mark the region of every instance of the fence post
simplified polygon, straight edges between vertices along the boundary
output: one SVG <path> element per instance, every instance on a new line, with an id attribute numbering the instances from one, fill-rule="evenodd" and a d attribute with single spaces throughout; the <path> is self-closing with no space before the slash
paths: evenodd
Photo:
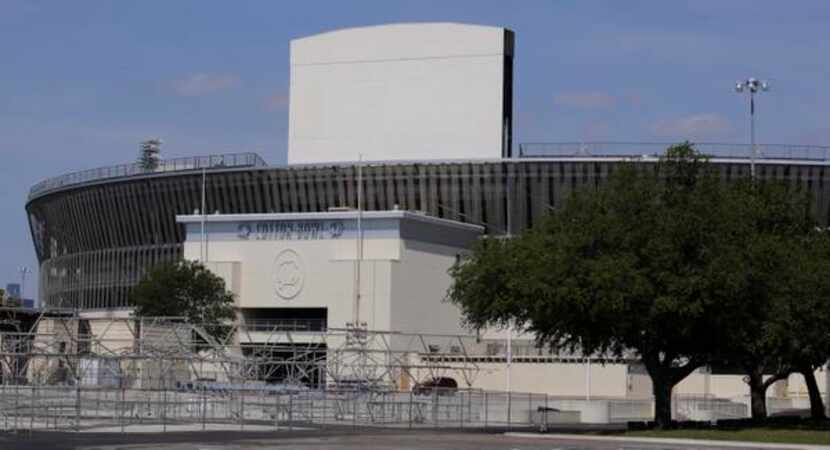
<path id="1" fill-rule="evenodd" d="M 201 410 L 202 422 L 202 430 L 206 430 L 206 420 L 207 400 L 206 393 L 204 389 L 200 389 L 201 393 L 202 403 L 201 401 L 202 406 Z"/>
<path id="2" fill-rule="evenodd" d="M 167 393 L 166 384 L 163 378 L 161 385 L 162 389 L 162 409 L 161 413 L 162 417 L 163 431 L 166 432 L 167 430 L 167 420 L 166 422 L 167 414 Z"/>
<path id="3" fill-rule="evenodd" d="M 8 393 L 8 387 L 5 382 L 5 380 L 4 379 L 2 387 L 3 391 L 3 395 L 4 401 L 7 397 Z M 4 414 L 4 431 L 8 431 L 9 427 L 8 420 L 8 414 Z"/>
<path id="4" fill-rule="evenodd" d="M 512 404 L 512 393 L 508 391 L 507 394 L 507 427 L 508 431 L 512 431 L 512 410 L 511 412 Z"/>
<path id="5" fill-rule="evenodd" d="M 532 420 L 533 416 L 532 411 L 532 393 L 528 393 L 528 425 L 532 426 Z"/>
<path id="6" fill-rule="evenodd" d="M 279 428 L 279 396 L 278 392 L 274 391 L 274 423 L 275 429 Z"/>
<path id="7" fill-rule="evenodd" d="M 459 404 L 460 416 L 459 414 L 460 420 L 460 428 L 463 429 L 464 425 L 464 403 L 463 392 L 462 390 Z"/>
<path id="8" fill-rule="evenodd" d="M 288 421 L 289 430 L 293 430 L 293 394 L 289 389 L 289 406 L 288 417 L 289 423 Z"/>
<path id="9" fill-rule="evenodd" d="M 16 433 L 19 427 L 18 423 L 19 411 L 19 381 L 17 378 L 15 381 L 15 397 L 14 418 L 15 416 L 14 423 L 14 429 Z"/>
<path id="10" fill-rule="evenodd" d="M 321 421 L 321 425 L 324 425 L 326 420 L 329 418 L 327 414 L 329 406 L 331 406 L 333 411 L 332 418 L 333 420 L 335 416 L 336 401 L 328 402 L 329 390 L 324 384 L 322 393 L 323 395 L 323 412 Z"/>
<path id="11" fill-rule="evenodd" d="M 240 419 L 240 430 L 244 430 L 245 412 L 245 391 L 241 389 L 240 394 L 240 413 L 239 411 Z"/>
<path id="12" fill-rule="evenodd" d="M 122 380 L 121 393 L 121 399 L 119 411 L 119 419 L 121 427 L 122 434 L 125 430 L 124 418 L 125 406 L 126 408 L 125 399 L 125 393 L 126 387 L 124 386 Z"/>
<path id="13" fill-rule="evenodd" d="M 81 401 L 80 380 L 77 376 L 75 380 L 76 402 L 76 412 L 75 416 L 76 421 L 75 426 L 75 431 L 78 432 L 80 427 L 81 407 Z"/>
<path id="14" fill-rule="evenodd" d="M 438 427 L 438 419 L 441 414 L 441 406 L 438 398 L 438 394 L 434 388 L 432 391 L 432 426 L 437 429 Z"/>
<path id="15" fill-rule="evenodd" d="M 353 429 L 357 429 L 357 401 L 358 393 L 359 392 L 355 391 L 352 396 L 353 406 Z"/>
<path id="16" fill-rule="evenodd" d="M 412 427 L 412 410 L 413 394 L 411 388 L 409 392 L 408 417 L 408 426 L 410 430 Z"/>
<path id="17" fill-rule="evenodd" d="M 488 398 L 487 391 L 485 390 L 483 391 L 484 397 L 484 428 L 486 432 L 488 425 Z"/>
<path id="18" fill-rule="evenodd" d="M 468 413 L 468 417 L 472 425 L 474 416 L 472 412 L 472 392 L 468 397 L 468 407 L 467 409 Z M 479 419 L 480 421 L 480 416 Z"/>
<path id="19" fill-rule="evenodd" d="M 309 409 L 310 423 L 313 424 L 314 422 L 314 400 L 311 396 L 309 391 L 306 394 L 306 400 L 309 405 Z"/>

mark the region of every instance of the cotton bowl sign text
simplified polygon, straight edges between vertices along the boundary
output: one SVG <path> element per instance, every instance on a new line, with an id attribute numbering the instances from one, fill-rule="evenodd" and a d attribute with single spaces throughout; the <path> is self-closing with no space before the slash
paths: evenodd
<path id="1" fill-rule="evenodd" d="M 298 222 L 270 221 L 266 222 L 243 223 L 238 225 L 238 238 L 245 240 L 253 239 L 256 240 L 305 240 L 334 239 L 338 238 L 343 234 L 344 226 L 342 221 L 306 221 Z"/>

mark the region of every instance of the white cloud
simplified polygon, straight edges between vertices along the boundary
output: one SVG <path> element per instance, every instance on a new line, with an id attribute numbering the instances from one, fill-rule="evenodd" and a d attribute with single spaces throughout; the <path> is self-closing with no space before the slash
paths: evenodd
<path id="1" fill-rule="evenodd" d="M 173 89 L 176 94 L 182 96 L 201 96 L 232 88 L 238 86 L 240 82 L 237 77 L 229 75 L 222 75 L 202 73 L 196 73 L 173 82 Z"/>
<path id="2" fill-rule="evenodd" d="M 600 109 L 610 109 L 616 105 L 617 99 L 613 96 L 599 92 L 587 92 L 575 93 L 566 93 L 560 94 L 554 97 L 554 103 L 561 106 L 570 107 L 580 109 L 589 109 L 593 110 Z"/>
<path id="3" fill-rule="evenodd" d="M 724 137 L 728 135 L 732 132 L 733 128 L 729 120 L 720 114 L 716 113 L 701 113 L 684 117 L 658 121 L 653 128 L 654 133 L 662 137 L 667 137 L 681 139 L 706 139 Z"/>

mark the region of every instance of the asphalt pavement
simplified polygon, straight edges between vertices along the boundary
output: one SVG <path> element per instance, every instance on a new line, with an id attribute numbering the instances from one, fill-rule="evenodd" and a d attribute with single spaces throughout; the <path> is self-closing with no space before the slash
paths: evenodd
<path id="1" fill-rule="evenodd" d="M 425 430 L 412 431 L 392 430 L 367 430 L 320 429 L 314 430 L 271 432 L 227 431 L 125 434 L 115 433 L 64 433 L 40 432 L 29 435 L 0 434 L 0 450 L 38 450 L 45 449 L 106 450 L 112 449 L 149 450 L 257 450 L 270 449 L 293 450 L 518 450 L 647 450 L 736 449 L 736 444 L 700 441 L 626 439 L 567 435 L 512 434 Z M 765 445 L 745 443 L 740 447 L 768 450 L 772 448 L 790 449 L 795 448 L 811 449 L 811 446 Z"/>

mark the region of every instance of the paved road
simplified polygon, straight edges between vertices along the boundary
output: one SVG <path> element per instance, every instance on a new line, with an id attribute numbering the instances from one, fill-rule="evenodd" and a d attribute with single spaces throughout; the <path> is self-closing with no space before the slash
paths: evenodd
<path id="1" fill-rule="evenodd" d="M 0 449 L 40 450 L 45 449 L 108 450 L 122 449 L 139 450 L 261 450 L 268 449 L 291 450 L 498 450 L 668 450 L 674 449 L 683 450 L 702 448 L 714 450 L 717 446 L 598 441 L 591 441 L 567 439 L 539 439 L 498 434 L 449 432 L 426 430 L 416 432 L 387 430 L 357 432 L 342 430 L 314 430 L 289 432 L 213 432 L 153 434 L 101 434 L 39 433 L 29 436 L 13 436 L 0 434 Z"/>

